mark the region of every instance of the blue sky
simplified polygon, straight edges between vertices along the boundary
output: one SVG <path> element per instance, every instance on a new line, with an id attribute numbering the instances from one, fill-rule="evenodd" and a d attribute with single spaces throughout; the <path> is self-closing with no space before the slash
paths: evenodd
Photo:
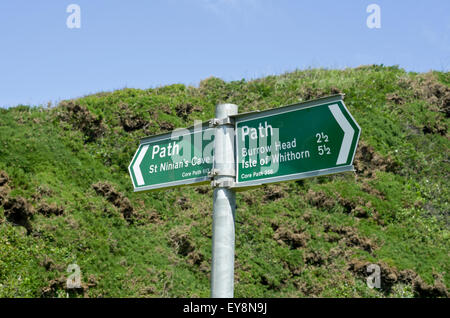
<path id="1" fill-rule="evenodd" d="M 425 72 L 431 70 L 448 71 L 450 66 L 450 0 L 415 1 L 411 0 L 321 0 L 311 1 L 289 0 L 93 0 L 42 0 L 38 1 L 20 0 L 2 0 L 0 4 L 0 108 L 22 104 L 39 105 L 102 91 L 109 91 L 126 87 L 147 88 L 176 83 L 198 85 L 200 80 L 213 76 L 228 80 L 249 79 L 311 67 L 342 68 L 368 64 L 398 65 L 409 71 Z M 381 10 L 381 29 L 371 29 L 366 26 L 367 5 L 378 4 Z M 78 4 L 81 9 L 81 29 L 70 29 L 65 25 L 69 15 L 66 11 L 68 4 Z"/>

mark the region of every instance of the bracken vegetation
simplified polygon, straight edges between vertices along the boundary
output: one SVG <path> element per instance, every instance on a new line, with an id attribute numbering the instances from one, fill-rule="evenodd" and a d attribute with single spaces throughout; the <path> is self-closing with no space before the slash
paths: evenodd
<path id="1" fill-rule="evenodd" d="M 449 136 L 450 74 L 441 72 L 409 73 L 399 68 L 373 65 L 342 70 L 311 69 L 258 79 L 227 82 L 217 78 L 204 79 L 197 88 L 178 84 L 145 90 L 127 88 L 65 101 L 51 108 L 22 106 L 0 110 L 0 297 L 208 297 L 211 253 L 212 192 L 209 186 L 175 188 L 148 193 L 133 193 L 127 168 L 141 137 L 192 125 L 195 119 L 204 121 L 213 117 L 215 104 L 224 102 L 238 104 L 241 112 L 267 109 L 338 93 L 344 93 L 346 105 L 363 130 L 355 159 L 355 172 L 270 185 L 237 193 L 235 287 L 236 297 L 449 297 Z M 369 289 L 366 283 L 368 264 L 379 264 L 381 271 L 381 288 Z M 82 285 L 77 289 L 66 289 L 69 263 L 80 266 Z"/>

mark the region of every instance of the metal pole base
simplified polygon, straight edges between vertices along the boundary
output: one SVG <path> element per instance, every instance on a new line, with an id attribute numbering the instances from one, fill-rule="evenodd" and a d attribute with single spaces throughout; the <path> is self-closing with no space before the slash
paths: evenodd
<path id="1" fill-rule="evenodd" d="M 236 204 L 234 191 L 224 188 L 215 188 L 213 195 L 214 199 L 213 214 L 212 262 L 211 281 L 211 297 L 216 298 L 232 298 L 234 293 L 234 258 L 235 236 L 235 210 Z"/>

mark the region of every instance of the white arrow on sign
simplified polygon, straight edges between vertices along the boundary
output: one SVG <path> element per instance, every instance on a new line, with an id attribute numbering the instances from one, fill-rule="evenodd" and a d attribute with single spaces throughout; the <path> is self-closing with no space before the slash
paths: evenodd
<path id="1" fill-rule="evenodd" d="M 137 158 L 132 168 L 133 168 L 134 173 L 136 178 L 137 185 L 139 186 L 144 185 L 144 180 L 141 172 L 140 165 L 148 149 L 149 145 L 145 145 L 142 149 Z"/>
<path id="2" fill-rule="evenodd" d="M 341 128 L 344 132 L 344 136 L 338 157 L 336 164 L 337 165 L 346 163 L 350 150 L 354 134 L 354 130 L 347 119 L 346 119 L 344 115 L 337 104 L 334 104 L 329 106 L 330 111 Z"/>

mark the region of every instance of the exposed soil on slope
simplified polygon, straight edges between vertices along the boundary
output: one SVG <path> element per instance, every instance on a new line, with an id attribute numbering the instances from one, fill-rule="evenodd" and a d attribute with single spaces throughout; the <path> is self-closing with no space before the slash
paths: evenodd
<path id="1" fill-rule="evenodd" d="M 103 196 L 117 208 L 118 208 L 121 213 L 125 219 L 129 222 L 133 222 L 134 209 L 129 199 L 122 194 L 113 187 L 110 183 L 106 182 L 99 182 L 92 185 L 93 188 L 98 194 Z"/>

